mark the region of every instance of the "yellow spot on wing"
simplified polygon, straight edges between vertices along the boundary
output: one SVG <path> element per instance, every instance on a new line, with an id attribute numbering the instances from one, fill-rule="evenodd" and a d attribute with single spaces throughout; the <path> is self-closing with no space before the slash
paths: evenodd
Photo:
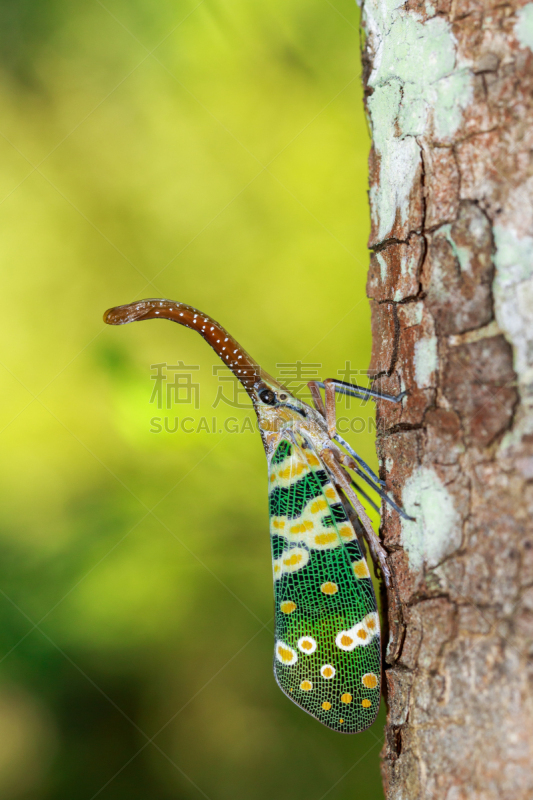
<path id="1" fill-rule="evenodd" d="M 335 642 L 338 647 L 342 649 L 351 650 L 355 647 L 369 644 L 375 636 L 379 635 L 379 615 L 374 611 L 366 615 L 362 620 L 347 631 L 340 631 L 335 638 Z"/>
<path id="2" fill-rule="evenodd" d="M 327 711 L 331 709 L 331 703 L 330 703 L 326 701 L 322 703 L 322 708 Z"/>
<path id="3" fill-rule="evenodd" d="M 371 612 L 364 618 L 363 623 L 368 631 L 372 636 L 379 633 L 379 617 L 377 612 Z"/>
<path id="4" fill-rule="evenodd" d="M 370 576 L 368 566 L 364 558 L 360 560 L 353 563 L 353 570 L 355 575 L 358 579 L 369 578 Z"/>
<path id="5" fill-rule="evenodd" d="M 316 641 L 312 637 L 304 636 L 298 640 L 297 645 L 300 650 L 308 655 L 315 652 L 317 645 Z"/>
<path id="6" fill-rule="evenodd" d="M 328 486 L 325 490 L 325 494 L 328 499 L 333 501 L 337 500 L 337 494 L 332 486 Z"/>
<path id="7" fill-rule="evenodd" d="M 309 551 L 303 548 L 292 548 L 281 556 L 279 560 L 274 561 L 275 566 L 279 563 L 281 567 L 279 574 L 279 578 L 284 573 L 294 572 L 306 566 L 309 560 Z"/>
<path id="8" fill-rule="evenodd" d="M 308 691 L 312 690 L 313 686 L 311 681 L 307 680 L 305 680 L 300 683 L 300 689 L 304 691 Z"/>
<path id="9" fill-rule="evenodd" d="M 293 613 L 296 609 L 297 608 L 296 604 L 292 601 L 285 601 L 280 604 L 280 610 L 285 614 L 289 614 Z"/>
<path id="10" fill-rule="evenodd" d="M 303 556 L 299 553 L 293 553 L 287 558 L 283 558 L 283 564 L 288 567 L 293 566 L 301 562 Z"/>
<path id="11" fill-rule="evenodd" d="M 331 665 L 327 665 L 327 664 L 322 666 L 320 671 L 322 676 L 326 679 L 329 679 L 335 676 L 335 668 Z"/>
<path id="12" fill-rule="evenodd" d="M 351 540 L 355 538 L 355 534 L 351 526 L 347 524 L 344 524 L 339 527 L 339 534 L 343 540 L 347 540 L 347 541 Z"/>
<path id="13" fill-rule="evenodd" d="M 300 476 L 302 472 L 307 471 L 307 466 L 303 462 L 299 461 L 296 464 L 292 463 L 288 466 L 278 472 L 279 478 L 284 479 L 288 479 Z"/>
<path id="14" fill-rule="evenodd" d="M 315 514 L 320 511 L 327 509 L 328 505 L 325 499 L 319 498 L 311 503 L 310 508 L 311 513 Z"/>
<path id="15" fill-rule="evenodd" d="M 313 454 L 309 454 L 307 457 L 308 464 L 314 467 L 319 466 L 321 466 L 321 463 L 319 459 Z"/>
<path id="16" fill-rule="evenodd" d="M 372 704 L 370 700 L 365 698 L 366 699 L 363 699 L 361 703 L 362 707 L 366 708 L 370 708 Z"/>
<path id="17" fill-rule="evenodd" d="M 341 697 L 341 702 L 348 704 L 352 702 L 352 695 L 348 693 L 344 693 Z"/>
<path id="18" fill-rule="evenodd" d="M 291 661 L 293 656 L 291 651 L 279 645 L 278 649 L 278 653 L 282 659 L 282 660 L 287 661 Z"/>
<path id="19" fill-rule="evenodd" d="M 303 533 L 308 530 L 314 529 L 314 523 L 310 520 L 303 520 L 302 522 L 294 525 L 290 527 L 290 533 L 294 534 Z"/>
<path id="20" fill-rule="evenodd" d="M 336 532 L 327 533 L 317 534 L 314 538 L 315 543 L 318 545 L 325 545 L 333 542 L 337 540 L 337 536 Z"/>
<path id="21" fill-rule="evenodd" d="M 362 682 L 365 687 L 372 689 L 377 687 L 378 681 L 378 676 L 373 673 L 369 673 L 362 676 Z"/>
<path id="22" fill-rule="evenodd" d="M 276 646 L 276 657 L 281 663 L 290 665 L 296 662 L 298 657 L 296 652 L 282 642 L 278 642 Z"/>
<path id="23" fill-rule="evenodd" d="M 320 587 L 322 592 L 327 595 L 333 595 L 337 593 L 338 587 L 336 583 L 332 582 L 325 582 Z"/>

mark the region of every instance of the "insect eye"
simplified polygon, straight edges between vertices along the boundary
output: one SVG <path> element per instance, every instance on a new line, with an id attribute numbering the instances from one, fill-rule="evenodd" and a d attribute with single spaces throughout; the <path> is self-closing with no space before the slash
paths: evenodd
<path id="1" fill-rule="evenodd" d="M 268 405 L 274 405 L 276 402 L 276 397 L 273 391 L 265 388 L 259 392 L 259 397 L 261 401 Z"/>

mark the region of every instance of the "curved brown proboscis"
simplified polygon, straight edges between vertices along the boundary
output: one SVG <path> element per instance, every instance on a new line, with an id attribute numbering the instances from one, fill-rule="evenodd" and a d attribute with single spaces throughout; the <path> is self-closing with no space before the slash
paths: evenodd
<path id="1" fill-rule="evenodd" d="M 252 396 L 254 385 L 261 379 L 262 371 L 258 364 L 220 324 L 207 315 L 188 305 L 164 299 L 146 299 L 140 301 L 108 309 L 104 315 L 104 322 L 113 325 L 121 325 L 136 321 L 161 318 L 169 320 L 198 331 L 242 383 L 248 393 Z"/>

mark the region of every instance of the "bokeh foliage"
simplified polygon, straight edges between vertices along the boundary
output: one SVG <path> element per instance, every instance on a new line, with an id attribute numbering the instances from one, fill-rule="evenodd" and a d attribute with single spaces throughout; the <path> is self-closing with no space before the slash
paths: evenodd
<path id="1" fill-rule="evenodd" d="M 173 798 L 354 798 L 381 798 L 378 764 L 381 724 L 354 738 L 332 733 L 298 710 L 277 690 L 272 673 L 272 591 L 267 519 L 265 460 L 257 433 L 217 433 L 224 418 L 234 416 L 241 426 L 251 410 L 213 404 L 220 384 L 212 370 L 216 357 L 198 336 L 170 324 L 153 322 L 115 329 L 105 327 L 100 318 L 106 307 L 148 296 L 164 296 L 188 302 L 215 316 L 274 375 L 279 363 L 319 362 L 321 377 L 335 377 L 346 364 L 364 371 L 370 358 L 369 316 L 364 291 L 367 263 L 366 130 L 361 97 L 357 7 L 349 0 L 270 0 L 265 4 L 213 0 L 68 2 L 64 0 L 0 0 L 1 137 L 0 211 L 3 290 L 2 337 L 2 519 L 0 541 L 0 735 L 0 796 L 6 800 L 169 800 Z M 160 413 L 151 403 L 151 363 L 199 365 L 200 408 L 180 406 Z M 151 418 L 186 414 L 196 421 L 217 417 L 216 432 L 151 434 Z M 363 456 L 373 462 L 373 435 L 368 429 L 352 439 Z M 373 410 L 353 406 L 349 414 L 368 422 Z"/>

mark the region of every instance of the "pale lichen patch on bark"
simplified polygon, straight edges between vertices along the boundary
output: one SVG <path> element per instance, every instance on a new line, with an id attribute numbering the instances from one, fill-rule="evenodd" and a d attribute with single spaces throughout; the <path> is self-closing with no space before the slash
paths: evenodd
<path id="1" fill-rule="evenodd" d="M 401 98 L 401 92 L 399 83 L 391 83 L 379 88 L 368 100 L 368 106 L 375 130 L 374 145 L 380 160 L 380 183 L 370 190 L 372 207 L 379 210 L 375 213 L 379 220 L 376 241 L 382 241 L 391 233 L 397 216 L 402 227 L 406 224 L 410 192 L 420 164 L 419 148 L 414 138 L 398 139 L 395 135 L 395 130 Z M 393 174 L 401 179 L 392 181 L 388 177 Z"/>
<path id="2" fill-rule="evenodd" d="M 374 240 L 378 243 L 396 234 L 395 224 L 403 234 L 410 215 L 410 195 L 421 164 L 420 148 L 415 138 L 432 130 L 440 141 L 447 143 L 462 123 L 462 112 L 472 96 L 472 76 L 468 69 L 458 64 L 456 41 L 449 23 L 440 16 L 435 16 L 424 24 L 413 14 L 406 13 L 398 0 L 383 2 L 368 0 L 364 5 L 365 24 L 368 34 L 368 46 L 373 51 L 372 68 L 367 85 L 373 90 L 367 101 L 373 135 L 373 145 L 379 160 L 380 179 L 371 188 L 371 201 L 375 230 Z"/>
<path id="3" fill-rule="evenodd" d="M 515 27 L 515 33 L 516 37 L 523 47 L 527 47 L 531 50 L 533 50 L 533 3 L 528 3 L 517 12 L 517 21 Z"/>
<path id="4" fill-rule="evenodd" d="M 522 403 L 518 411 L 516 423 L 503 439 L 501 445 L 502 454 L 522 450 L 525 442 L 529 442 L 533 436 L 533 235 L 520 235 L 512 223 L 507 221 L 507 225 L 500 224 L 494 225 L 496 274 L 493 287 L 496 319 L 513 349 L 513 362 Z M 520 453 L 516 463 L 526 479 L 533 478 L 533 460 L 528 453 Z"/>
<path id="5" fill-rule="evenodd" d="M 514 367 L 518 375 L 520 383 L 533 392 L 533 325 L 533 237 L 528 235 L 519 236 L 511 225 L 495 224 L 494 231 L 496 249 L 495 260 L 497 269 L 494 284 L 495 312 L 499 325 L 512 345 L 514 352 Z"/>
<path id="6" fill-rule="evenodd" d="M 404 484 L 402 495 L 403 504 L 407 513 L 416 519 L 414 521 L 401 519 L 402 543 L 409 556 L 410 569 L 418 570 L 424 567 L 436 567 L 445 557 L 461 546 L 461 531 L 460 518 L 455 508 L 453 497 L 433 470 L 425 466 L 416 469 Z"/>
<path id="7" fill-rule="evenodd" d="M 438 365 L 438 354 L 437 350 L 438 344 L 438 339 L 433 335 L 432 337 L 421 339 L 414 344 L 414 358 L 415 380 L 419 388 L 424 389 L 435 385 L 435 377 Z"/>
<path id="8" fill-rule="evenodd" d="M 533 431 L 533 199 L 533 178 L 528 178 L 521 185 L 513 187 L 509 192 L 506 204 L 494 227 L 495 256 L 496 271 L 493 286 L 495 317 L 513 351 L 513 364 L 517 377 L 517 384 L 521 400 L 514 427 L 507 434 L 501 443 L 502 453 L 516 453 L 519 464 L 523 465 L 523 473 L 526 479 L 530 472 L 529 454 L 519 450 L 528 450 Z"/>

